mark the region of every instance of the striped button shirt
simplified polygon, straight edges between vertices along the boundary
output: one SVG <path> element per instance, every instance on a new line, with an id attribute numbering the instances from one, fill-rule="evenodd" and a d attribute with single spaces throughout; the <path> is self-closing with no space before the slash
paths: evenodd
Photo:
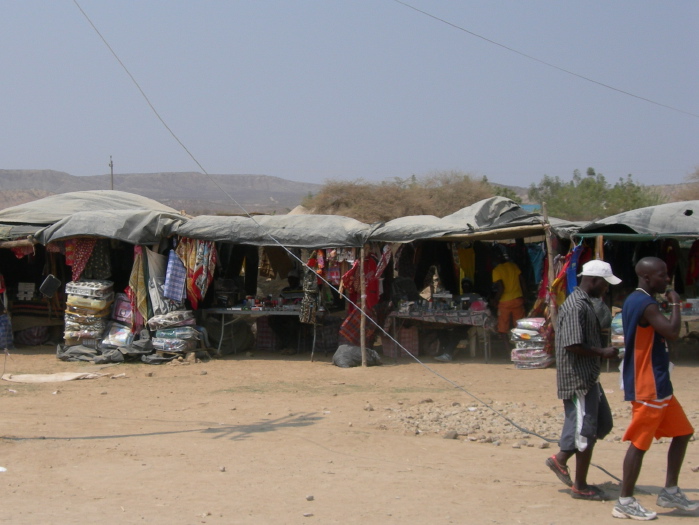
<path id="1" fill-rule="evenodd" d="M 577 344 L 582 344 L 592 347 L 602 348 L 602 339 L 601 328 L 591 300 L 587 293 L 576 287 L 563 304 L 559 310 L 555 341 L 557 369 L 557 386 L 559 399 L 571 399 L 576 392 L 586 392 L 598 382 L 600 371 L 600 356 L 589 357 L 576 354 L 565 348 Z"/>

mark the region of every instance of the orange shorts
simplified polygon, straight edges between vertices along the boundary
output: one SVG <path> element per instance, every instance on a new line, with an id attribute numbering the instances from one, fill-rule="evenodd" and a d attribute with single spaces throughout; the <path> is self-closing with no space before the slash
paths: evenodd
<path id="1" fill-rule="evenodd" d="M 498 332 L 502 333 L 506 333 L 516 325 L 516 321 L 523 318 L 525 316 L 524 299 L 521 297 L 508 301 L 500 301 L 498 304 Z"/>
<path id="2" fill-rule="evenodd" d="M 677 399 L 674 395 L 671 399 L 663 401 L 639 402 L 632 401 L 632 420 L 623 437 L 623 441 L 630 441 L 637 448 L 644 451 L 648 450 L 652 444 L 653 438 L 672 437 L 691 435 L 694 430 Z"/>

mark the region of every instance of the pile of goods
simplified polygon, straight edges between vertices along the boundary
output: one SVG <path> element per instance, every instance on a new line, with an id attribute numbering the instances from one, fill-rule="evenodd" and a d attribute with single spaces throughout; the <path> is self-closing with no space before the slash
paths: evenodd
<path id="1" fill-rule="evenodd" d="M 103 336 L 108 327 L 112 311 L 112 305 L 114 301 L 113 282 L 97 280 L 72 281 L 66 285 L 65 329 L 64 336 L 67 345 L 83 344 L 85 346 L 94 348 Z"/>
<path id="2" fill-rule="evenodd" d="M 510 338 L 515 347 L 511 352 L 511 359 L 517 369 L 540 369 L 550 367 L 555 361 L 555 357 L 546 352 L 546 337 L 543 333 L 543 329 L 545 321 L 545 318 L 524 318 L 517 321 L 517 326 L 510 331 Z"/>

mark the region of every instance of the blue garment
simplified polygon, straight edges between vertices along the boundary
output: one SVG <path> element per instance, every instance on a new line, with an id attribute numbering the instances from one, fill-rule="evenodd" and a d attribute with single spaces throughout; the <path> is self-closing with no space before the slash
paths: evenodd
<path id="1" fill-rule="evenodd" d="M 174 250 L 169 251 L 165 282 L 163 290 L 163 295 L 168 298 L 177 302 L 183 302 L 186 297 L 186 268 Z"/>
<path id="2" fill-rule="evenodd" d="M 14 349 L 13 340 L 13 335 L 11 322 L 9 316 L 6 314 L 2 314 L 0 317 L 0 349 Z"/>
<path id="3" fill-rule="evenodd" d="M 625 401 L 650 401 L 664 399 L 672 395 L 673 391 L 669 373 L 669 353 L 664 338 L 654 330 L 652 326 L 645 327 L 639 327 L 639 322 L 648 306 L 658 302 L 642 291 L 636 291 L 628 296 L 623 306 L 622 314 L 625 348 L 623 371 L 623 378 L 625 397 Z"/>
<path id="4" fill-rule="evenodd" d="M 566 273 L 566 278 L 567 294 L 570 295 L 578 284 L 577 278 L 578 270 L 578 262 L 581 254 L 585 247 L 581 244 L 577 244 L 579 245 L 575 246 L 570 256 L 570 263 L 567 268 Z"/>
<path id="5" fill-rule="evenodd" d="M 542 244 L 528 245 L 528 254 L 534 277 L 534 281 L 537 286 L 540 283 L 543 277 L 543 272 L 545 252 Z"/>

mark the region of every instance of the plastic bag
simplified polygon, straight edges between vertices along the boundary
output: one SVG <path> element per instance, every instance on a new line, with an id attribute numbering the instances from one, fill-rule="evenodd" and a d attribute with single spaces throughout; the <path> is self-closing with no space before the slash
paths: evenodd
<path id="1" fill-rule="evenodd" d="M 177 310 L 164 314 L 155 316 L 149 319 L 147 323 L 150 330 L 155 330 L 177 326 L 196 325 L 193 312 L 190 310 Z"/>

